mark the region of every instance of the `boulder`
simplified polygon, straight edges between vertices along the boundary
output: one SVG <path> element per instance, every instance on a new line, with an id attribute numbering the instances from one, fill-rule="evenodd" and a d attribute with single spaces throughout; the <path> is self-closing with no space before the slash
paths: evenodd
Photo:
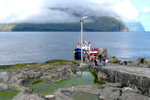
<path id="1" fill-rule="evenodd" d="M 108 60 L 109 63 L 113 63 L 118 61 L 117 57 L 113 56 L 112 58 Z"/>
<path id="2" fill-rule="evenodd" d="M 32 72 L 27 72 L 24 76 L 24 78 L 29 79 L 39 78 L 44 75 L 41 73 L 43 72 L 34 72 L 30 71 Z"/>
<path id="3" fill-rule="evenodd" d="M 150 65 L 150 60 L 145 57 L 143 60 L 143 64 L 146 65 Z"/>
<path id="4" fill-rule="evenodd" d="M 31 94 L 35 91 L 33 89 L 29 87 L 25 87 L 24 89 L 24 93 L 25 92 L 29 94 L 31 93 Z"/>
<path id="5" fill-rule="evenodd" d="M 121 92 L 120 94 L 120 89 L 119 88 L 105 87 L 106 88 L 102 89 L 99 95 L 98 99 L 101 100 L 118 100 L 116 99 L 120 96 Z"/>
<path id="6" fill-rule="evenodd" d="M 125 61 L 123 60 L 119 62 L 121 63 L 119 64 L 124 65 L 128 65 L 128 61 Z"/>
<path id="7" fill-rule="evenodd" d="M 137 60 L 138 62 L 142 62 L 143 58 L 144 57 L 139 57 Z"/>
<path id="8" fill-rule="evenodd" d="M 140 57 L 140 59 L 139 57 L 136 61 L 132 61 L 131 66 L 143 67 L 147 67 L 146 68 L 150 66 L 150 60 L 145 57 L 145 58 Z"/>
<path id="9" fill-rule="evenodd" d="M 46 70 L 50 70 L 51 69 L 50 66 L 46 65 L 41 65 L 43 66 L 39 66 L 39 69 Z"/>
<path id="10" fill-rule="evenodd" d="M 45 100 L 44 96 L 37 94 L 30 94 L 25 91 L 23 91 L 19 93 L 18 92 L 17 96 L 16 96 L 11 100 Z"/>
<path id="11" fill-rule="evenodd" d="M 139 61 L 132 61 L 132 62 L 131 66 L 135 66 L 138 67 L 140 63 Z"/>
<path id="12" fill-rule="evenodd" d="M 12 84 L 14 83 L 10 84 L 0 83 L 0 93 L 4 92 L 8 92 L 12 90 L 20 88 L 21 87 L 17 84 Z"/>
<path id="13" fill-rule="evenodd" d="M 145 64 L 139 64 L 139 67 L 143 67 L 148 68 L 149 66 Z"/>
<path id="14" fill-rule="evenodd" d="M 107 75 L 100 71 L 99 71 L 97 75 L 98 76 L 98 80 L 101 80 L 99 81 L 103 80 L 107 80 Z"/>
<path id="15" fill-rule="evenodd" d="M 24 67 L 23 68 L 24 71 L 28 71 L 33 69 L 37 67 L 32 65 L 28 65 Z"/>
<path id="16" fill-rule="evenodd" d="M 136 92 L 131 91 L 133 92 L 129 91 L 127 92 L 122 93 L 122 95 L 116 100 L 149 100 L 149 98 L 148 97 Z"/>
<path id="17" fill-rule="evenodd" d="M 120 65 L 124 65 L 124 60 L 122 60 L 121 62 L 120 60 Z"/>

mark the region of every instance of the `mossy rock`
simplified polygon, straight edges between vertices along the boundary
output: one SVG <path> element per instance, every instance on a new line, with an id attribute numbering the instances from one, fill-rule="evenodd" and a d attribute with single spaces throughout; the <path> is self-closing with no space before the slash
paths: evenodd
<path id="1" fill-rule="evenodd" d="M 118 62 L 118 61 L 117 57 L 113 56 L 112 58 L 107 61 L 110 63 L 114 63 Z"/>
<path id="2" fill-rule="evenodd" d="M 20 90 L 11 90 L 13 91 L 5 92 L 0 93 L 0 100 L 10 100 L 19 93 L 22 91 Z"/>

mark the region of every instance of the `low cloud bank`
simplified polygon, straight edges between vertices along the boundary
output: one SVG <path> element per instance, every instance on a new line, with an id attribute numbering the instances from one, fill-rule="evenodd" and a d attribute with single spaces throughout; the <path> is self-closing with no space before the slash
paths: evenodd
<path id="1" fill-rule="evenodd" d="M 1 11 L 0 18 L 0 23 L 66 23 L 79 22 L 80 19 L 84 16 L 88 16 L 87 22 L 90 21 L 92 21 L 91 17 L 108 16 L 112 16 L 116 18 L 122 19 L 126 21 L 130 20 L 134 21 L 134 20 L 138 15 L 138 13 L 128 0 L 78 0 L 74 1 L 70 0 L 26 0 L 1 0 L 0 3 L 0 13 Z"/>

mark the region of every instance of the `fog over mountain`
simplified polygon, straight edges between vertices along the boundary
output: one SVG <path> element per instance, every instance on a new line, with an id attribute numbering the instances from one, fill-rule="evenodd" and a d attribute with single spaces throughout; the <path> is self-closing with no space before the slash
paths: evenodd
<path id="1" fill-rule="evenodd" d="M 113 16 L 113 17 L 125 20 L 132 20 L 132 22 L 137 15 L 137 13 L 128 0 L 82 0 L 74 0 L 76 1 L 68 0 L 22 0 L 1 0 L 0 3 L 0 13 L 1 11 L 0 18 L 0 23 L 66 23 L 79 22 L 80 19 L 84 16 L 88 16 L 88 19 L 87 17 L 86 22 L 88 22 L 92 21 L 94 17 L 103 16 Z M 131 15 L 129 11 L 132 11 L 132 15 Z"/>

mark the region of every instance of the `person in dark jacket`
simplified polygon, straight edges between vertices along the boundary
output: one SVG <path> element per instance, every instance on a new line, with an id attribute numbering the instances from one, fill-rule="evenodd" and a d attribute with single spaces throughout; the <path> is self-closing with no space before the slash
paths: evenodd
<path id="1" fill-rule="evenodd" d="M 97 65 L 98 67 L 98 59 L 95 57 L 94 62 L 96 67 Z"/>
<path id="2" fill-rule="evenodd" d="M 86 57 L 84 53 L 83 55 L 83 60 L 84 62 Z"/>
<path id="3" fill-rule="evenodd" d="M 99 63 L 101 63 L 102 58 L 102 54 L 99 54 Z"/>

